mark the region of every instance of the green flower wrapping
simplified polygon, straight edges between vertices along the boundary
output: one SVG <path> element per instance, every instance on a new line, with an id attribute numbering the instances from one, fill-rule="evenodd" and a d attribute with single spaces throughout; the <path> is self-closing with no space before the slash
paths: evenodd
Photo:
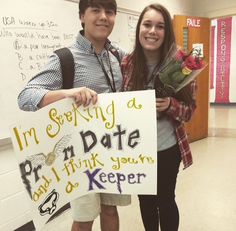
<path id="1" fill-rule="evenodd" d="M 200 57 L 200 52 L 194 49 L 188 54 L 180 49 L 176 51 L 173 57 L 169 58 L 164 65 L 159 71 L 157 75 L 155 83 L 156 97 L 166 97 L 171 96 L 176 93 L 185 86 L 196 78 L 197 75 L 203 70 L 206 65 Z"/>

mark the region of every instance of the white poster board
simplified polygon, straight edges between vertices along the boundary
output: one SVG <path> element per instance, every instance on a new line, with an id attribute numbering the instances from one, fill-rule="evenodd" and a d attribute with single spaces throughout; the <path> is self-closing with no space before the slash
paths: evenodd
<path id="1" fill-rule="evenodd" d="M 98 103 L 85 108 L 82 106 L 77 108 L 72 99 L 65 99 L 52 104 L 34 113 L 29 113 L 24 120 L 20 121 L 12 126 L 11 133 L 14 148 L 19 165 L 22 179 L 29 196 L 31 204 L 31 211 L 36 228 L 41 228 L 56 211 L 73 199 L 86 194 L 96 192 L 107 192 L 119 194 L 156 194 L 157 186 L 157 134 L 156 119 L 155 90 L 138 91 L 119 93 L 98 94 Z"/>

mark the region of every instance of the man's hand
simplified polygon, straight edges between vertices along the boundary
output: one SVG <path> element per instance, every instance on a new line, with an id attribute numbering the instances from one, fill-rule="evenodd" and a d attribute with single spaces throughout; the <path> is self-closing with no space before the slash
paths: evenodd
<path id="1" fill-rule="evenodd" d="M 62 89 L 53 91 L 49 91 L 43 98 L 40 102 L 38 106 L 40 108 L 41 108 L 59 100 L 69 97 L 74 99 L 77 106 L 78 107 L 81 105 L 85 106 L 85 107 L 89 105 L 91 101 L 94 105 L 97 101 L 97 93 L 94 91 L 88 88 L 84 87 L 79 87 L 81 88 L 66 89 Z"/>
<path id="2" fill-rule="evenodd" d="M 84 87 L 79 87 L 81 88 L 76 88 L 65 90 L 65 96 L 68 97 L 74 98 L 75 102 L 78 108 L 81 105 L 85 106 L 84 107 L 88 106 L 91 102 L 94 104 L 96 104 L 97 100 L 97 93 L 94 91 L 88 88 Z"/>

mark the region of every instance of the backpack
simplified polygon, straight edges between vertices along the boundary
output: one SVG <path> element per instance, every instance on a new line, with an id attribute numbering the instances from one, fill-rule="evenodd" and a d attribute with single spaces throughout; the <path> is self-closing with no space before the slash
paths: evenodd
<path id="1" fill-rule="evenodd" d="M 75 71 L 74 70 L 74 59 L 72 54 L 69 48 L 65 47 L 54 51 L 58 56 L 59 57 L 62 73 L 63 81 L 62 88 L 65 89 L 69 89 L 73 88 L 74 78 Z M 116 48 L 112 46 L 111 46 L 109 50 L 117 59 L 119 63 L 120 65 L 121 63 L 121 62 L 119 54 Z"/>

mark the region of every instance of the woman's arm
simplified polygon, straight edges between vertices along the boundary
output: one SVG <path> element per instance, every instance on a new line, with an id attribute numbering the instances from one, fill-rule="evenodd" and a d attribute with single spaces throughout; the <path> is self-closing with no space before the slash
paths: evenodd
<path id="1" fill-rule="evenodd" d="M 191 92 L 191 96 L 193 100 L 192 100 L 187 103 L 183 101 L 180 101 L 178 100 L 173 97 L 170 98 L 170 103 L 169 107 L 166 111 L 167 116 L 168 115 L 175 120 L 179 121 L 180 122 L 188 122 L 191 118 L 196 108 L 195 95 L 196 97 L 196 83 L 197 82 L 193 81 L 190 86 Z"/>

